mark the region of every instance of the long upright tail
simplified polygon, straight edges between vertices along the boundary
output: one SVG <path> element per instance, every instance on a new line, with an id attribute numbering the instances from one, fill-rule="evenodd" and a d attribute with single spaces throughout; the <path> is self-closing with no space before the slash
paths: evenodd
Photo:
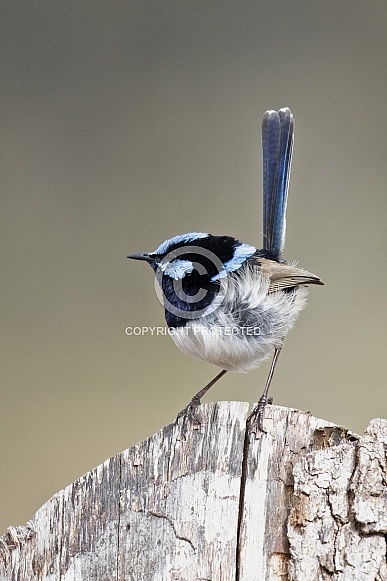
<path id="1" fill-rule="evenodd" d="M 292 156 L 294 120 L 289 108 L 282 108 L 278 112 L 270 110 L 264 114 L 262 122 L 263 177 L 263 247 L 270 252 L 273 258 L 281 260 L 285 242 L 286 222 L 286 210 L 291 160 Z"/>

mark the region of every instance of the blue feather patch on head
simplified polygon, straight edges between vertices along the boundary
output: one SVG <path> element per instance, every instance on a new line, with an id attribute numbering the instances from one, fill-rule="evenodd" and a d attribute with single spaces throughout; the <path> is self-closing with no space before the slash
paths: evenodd
<path id="1" fill-rule="evenodd" d="M 171 262 L 160 263 L 159 267 L 162 271 L 164 275 L 166 275 L 175 280 L 179 280 L 183 278 L 187 274 L 193 272 L 194 268 L 193 263 L 188 260 L 184 260 L 176 259 Z"/>
<path id="2" fill-rule="evenodd" d="M 165 254 L 171 247 L 177 244 L 190 242 L 194 242 L 196 240 L 208 237 L 210 235 L 207 233 L 199 233 L 194 232 L 190 233 L 179 235 L 167 240 L 160 245 L 152 254 L 161 255 Z"/>
<path id="3" fill-rule="evenodd" d="M 256 252 L 256 248 L 247 244 L 243 243 L 235 248 L 234 254 L 232 258 L 223 264 L 223 269 L 211 278 L 212 282 L 220 279 L 226 277 L 228 273 L 236 271 L 240 268 L 247 258 L 249 258 Z"/>

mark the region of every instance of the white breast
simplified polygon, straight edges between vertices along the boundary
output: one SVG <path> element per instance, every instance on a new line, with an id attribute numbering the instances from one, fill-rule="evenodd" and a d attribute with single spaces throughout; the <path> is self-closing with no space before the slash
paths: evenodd
<path id="1" fill-rule="evenodd" d="M 198 359 L 204 360 L 226 370 L 243 372 L 257 367 L 261 361 L 271 356 L 275 347 L 281 347 L 285 337 L 294 324 L 300 312 L 306 304 L 307 286 L 300 286 L 289 292 L 280 291 L 268 294 L 269 278 L 255 269 L 247 268 L 235 275 L 222 279 L 219 296 L 224 298 L 221 304 L 212 312 L 200 318 L 189 321 L 186 326 L 175 329 L 172 336 L 179 349 L 186 354 Z"/>

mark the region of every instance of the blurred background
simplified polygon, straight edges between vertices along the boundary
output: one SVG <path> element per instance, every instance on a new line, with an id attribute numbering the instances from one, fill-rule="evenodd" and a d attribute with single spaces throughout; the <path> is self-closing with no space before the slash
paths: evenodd
<path id="1" fill-rule="evenodd" d="M 266 109 L 290 106 L 296 119 L 295 145 L 288 208 L 286 258 L 321 276 L 327 286 L 310 288 L 309 304 L 286 342 L 270 391 L 275 403 L 305 410 L 361 433 L 373 417 L 387 417 L 386 301 L 387 119 L 387 3 L 378 1 L 300 2 L 131 0 L 110 2 L 95 0 L 19 2 L 2 3 L 1 32 L 1 275 L 3 287 L 1 306 L 1 431 L 0 534 L 10 525 L 24 524 L 50 496 L 98 464 L 170 423 L 195 393 L 219 371 L 215 368 L 182 355 L 169 337 L 126 336 L 126 326 L 164 326 L 163 311 L 155 295 L 152 270 L 147 265 L 126 260 L 127 253 L 154 250 L 166 237 L 192 231 L 229 234 L 259 247 L 261 243 L 261 117 Z M 228 374 L 205 399 L 255 401 L 262 391 L 269 368 L 268 362 L 249 374 Z"/>

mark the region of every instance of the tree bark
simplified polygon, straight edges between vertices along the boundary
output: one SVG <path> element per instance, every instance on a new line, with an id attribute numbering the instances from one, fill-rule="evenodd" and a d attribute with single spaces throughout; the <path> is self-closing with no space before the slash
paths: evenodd
<path id="1" fill-rule="evenodd" d="M 52 497 L 25 527 L 10 527 L 0 541 L 0 581 L 267 581 L 327 581 L 387 581 L 386 554 L 387 507 L 387 420 L 373 420 L 362 438 L 306 412 L 267 405 L 265 424 L 267 434 L 246 433 L 247 403 L 221 402 L 201 406 L 198 412 L 200 423 L 191 422 L 185 430 L 181 423 L 168 425 L 158 433 L 104 463 Z"/>

